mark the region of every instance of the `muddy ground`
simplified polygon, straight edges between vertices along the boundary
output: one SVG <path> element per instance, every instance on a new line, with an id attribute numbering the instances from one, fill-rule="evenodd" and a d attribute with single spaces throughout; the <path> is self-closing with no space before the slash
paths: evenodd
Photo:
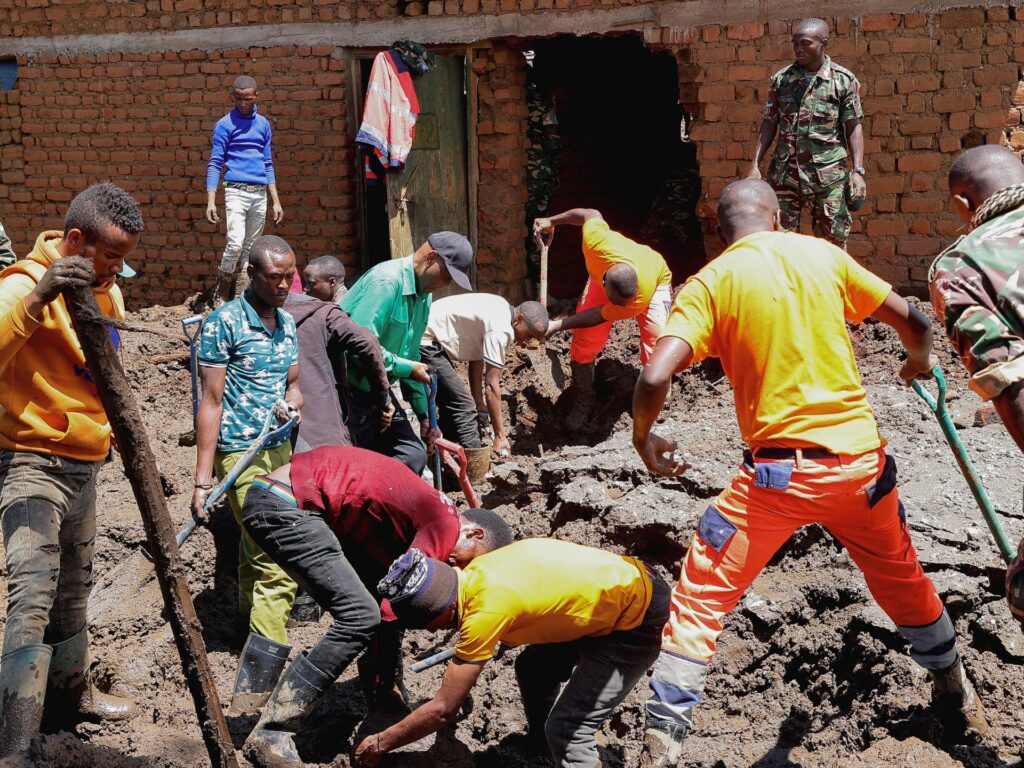
<path id="1" fill-rule="evenodd" d="M 685 754 L 688 766 L 1018 766 L 1020 712 L 1024 703 L 1024 645 L 1002 602 L 999 555 L 931 414 L 895 377 L 900 365 L 898 338 L 885 327 L 871 323 L 851 331 L 870 398 L 900 468 L 902 492 L 916 546 L 958 626 L 965 661 L 985 704 L 993 729 L 982 743 L 970 744 L 939 722 L 928 708 L 928 681 L 905 654 L 905 643 L 871 599 L 858 572 L 836 542 L 820 528 L 806 528 L 777 556 L 728 620 Z M 597 369 L 603 398 L 584 434 L 568 440 L 560 421 L 571 405 L 572 392 L 558 393 L 567 369 L 567 339 L 555 340 L 548 351 L 518 356 L 504 378 L 517 456 L 494 466 L 483 500 L 504 514 L 519 536 L 553 536 L 640 555 L 667 577 L 674 576 L 698 518 L 731 475 L 741 451 L 728 382 L 706 364 L 680 378 L 657 431 L 678 441 L 693 468 L 680 479 L 656 480 L 643 469 L 629 442 L 629 401 L 637 370 L 636 329 L 621 323 Z M 32 764 L 49 768 L 164 768 L 205 765 L 206 755 L 155 582 L 140 552 L 145 534 L 130 490 L 117 459 L 100 474 L 95 587 L 89 611 L 98 683 L 135 697 L 143 714 L 125 725 L 86 725 L 40 738 L 32 753 Z M 527 753 L 510 652 L 487 668 L 457 726 L 387 758 L 386 766 L 549 766 L 551 762 Z M 186 349 L 184 344 L 152 335 L 126 333 L 124 364 L 143 410 L 147 430 L 169 484 L 169 507 L 179 524 L 186 523 L 194 453 L 177 439 L 192 426 L 186 362 L 152 363 L 150 356 Z M 235 612 L 236 532 L 227 510 L 184 545 L 183 555 L 219 690 L 229 698 L 239 646 Z M 963 386 L 963 372 L 942 341 L 938 344 L 950 383 L 950 404 L 961 433 L 1014 542 L 1024 533 L 1021 511 L 1021 456 L 999 425 L 975 426 L 980 400 Z M 366 710 L 352 667 L 316 711 L 298 745 L 308 765 L 345 767 Z M 636 765 L 645 689 L 639 687 L 600 733 L 603 765 L 613 768 Z M 186 308 L 152 308 L 134 315 L 134 321 L 175 329 Z M 415 700 L 426 700 L 437 688 L 442 668 L 405 677 Z M 425 633 L 409 633 L 407 655 L 420 655 L 445 640 Z M 328 623 L 292 631 L 293 653 L 313 643 Z M 228 719 L 239 748 L 256 718 Z"/>

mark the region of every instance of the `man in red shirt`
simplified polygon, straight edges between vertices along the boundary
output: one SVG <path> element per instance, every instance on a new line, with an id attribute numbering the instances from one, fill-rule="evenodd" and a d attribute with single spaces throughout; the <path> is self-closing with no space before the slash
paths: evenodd
<path id="1" fill-rule="evenodd" d="M 391 666 L 381 663 L 376 675 L 386 689 L 392 687 L 401 639 L 389 604 L 378 605 L 375 586 L 395 559 L 414 546 L 434 558 L 462 567 L 475 557 L 512 542 L 511 531 L 499 515 L 487 509 L 473 509 L 460 514 L 450 500 L 396 460 L 368 450 L 347 446 L 328 446 L 294 455 L 291 461 L 269 474 L 256 478 L 246 497 L 242 516 L 245 529 L 301 588 L 334 617 L 334 624 L 313 648 L 300 654 L 276 684 L 257 725 L 244 744 L 243 753 L 258 768 L 302 767 L 293 740 L 302 718 L 309 713 L 337 677 L 377 633 L 379 646 L 391 646 Z M 288 655 L 288 649 L 271 654 L 243 654 L 236 686 L 265 696 L 280 674 Z M 378 659 L 389 655 L 378 649 Z"/>

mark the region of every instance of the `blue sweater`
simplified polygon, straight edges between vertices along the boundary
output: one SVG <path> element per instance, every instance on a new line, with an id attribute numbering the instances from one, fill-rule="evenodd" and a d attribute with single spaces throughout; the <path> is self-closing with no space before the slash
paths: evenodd
<path id="1" fill-rule="evenodd" d="M 216 123 L 213 134 L 213 145 L 207 172 L 206 189 L 211 192 L 217 188 L 220 178 L 222 166 L 226 165 L 225 180 L 253 184 L 267 185 L 276 183 L 271 151 L 271 126 L 267 119 L 258 114 L 254 105 L 253 113 L 247 117 L 233 109 Z"/>

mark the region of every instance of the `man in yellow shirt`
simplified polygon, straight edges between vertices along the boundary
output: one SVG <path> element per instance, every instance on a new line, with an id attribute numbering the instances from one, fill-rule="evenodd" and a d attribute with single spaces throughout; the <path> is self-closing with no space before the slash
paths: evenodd
<path id="1" fill-rule="evenodd" d="M 98 184 L 77 195 L 68 208 L 64 231 L 43 231 L 29 256 L 0 272 L 0 513 L 8 573 L 8 604 L 0 672 L 0 758 L 24 751 L 39 728 L 45 699 L 48 712 L 72 718 L 127 719 L 136 711 L 131 701 L 98 692 L 91 683 L 88 664 L 87 601 L 92 582 L 92 562 L 95 534 L 96 477 L 111 448 L 111 429 L 75 333 L 61 290 L 91 285 L 102 314 L 123 320 L 124 302 L 114 280 L 128 268 L 123 259 L 137 246 L 143 226 L 140 207 L 125 191 L 111 184 Z M 119 341 L 116 329 L 110 328 L 116 345 Z"/>
<path id="2" fill-rule="evenodd" d="M 534 233 L 547 238 L 558 225 L 581 226 L 583 239 L 582 248 L 589 278 L 575 315 L 550 321 L 548 334 L 572 329 L 573 337 L 570 352 L 573 381 L 577 391 L 573 409 L 565 422 L 570 429 L 578 430 L 593 413 L 595 360 L 606 345 L 613 321 L 635 318 L 641 333 L 641 363 L 646 364 L 667 318 L 671 302 L 671 273 L 664 260 L 657 252 L 612 230 L 597 210 L 576 208 L 551 217 L 534 220 Z"/>
<path id="3" fill-rule="evenodd" d="M 437 630 L 457 626 L 460 637 L 441 686 L 435 697 L 392 727 L 363 739 L 356 752 L 356 765 L 375 767 L 387 752 L 427 736 L 453 721 L 487 661 L 493 658 L 498 645 L 527 646 L 516 659 L 515 667 L 528 723 L 528 735 L 539 743 L 543 733 L 556 765 L 562 768 L 593 768 L 600 765 L 594 734 L 640 680 L 658 654 L 660 632 L 668 616 L 669 586 L 637 559 L 553 539 L 530 539 L 516 542 L 477 558 L 461 571 L 412 550 L 396 561 L 378 589 L 389 598 L 396 616 L 408 626 Z"/>
<path id="4" fill-rule="evenodd" d="M 729 247 L 683 286 L 652 358 L 638 380 L 634 396 L 634 445 L 650 471 L 676 477 L 688 468 L 675 456 L 675 444 L 651 432 L 675 373 L 708 356 L 719 356 L 735 391 L 737 420 L 748 448 L 736 476 L 703 514 L 682 567 L 651 685 L 642 767 L 676 766 L 695 705 L 701 700 L 707 671 L 724 618 L 775 553 L 800 526 L 816 522 L 826 527 L 844 546 L 863 573 L 872 594 L 910 644 L 912 658 L 932 676 L 935 702 L 959 724 L 983 733 L 988 725 L 958 653 L 953 625 L 912 546 L 897 488 L 895 462 L 885 449 L 859 377 L 845 322 L 860 322 L 870 315 L 896 329 L 908 355 L 900 375 L 906 382 L 930 376 L 934 364 L 930 322 L 882 280 L 857 264 L 846 252 L 823 240 L 781 231 L 779 205 L 771 186 L 758 179 L 729 184 L 718 206 L 719 235 Z"/>

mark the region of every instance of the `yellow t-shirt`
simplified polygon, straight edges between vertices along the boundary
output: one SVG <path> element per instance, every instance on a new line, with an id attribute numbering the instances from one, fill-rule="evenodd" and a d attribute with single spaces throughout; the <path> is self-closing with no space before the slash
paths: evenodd
<path id="1" fill-rule="evenodd" d="M 554 539 L 526 539 L 511 544 L 477 558 L 459 574 L 458 604 L 459 616 L 459 639 L 456 650 L 457 659 L 470 662 L 484 662 L 492 657 L 499 642 L 509 645 L 564 642 L 586 637 L 606 635 L 614 631 L 633 629 L 641 623 L 651 600 L 652 583 L 644 565 L 638 559 Z"/>
<path id="2" fill-rule="evenodd" d="M 671 272 L 661 255 L 651 248 L 636 242 L 610 229 L 609 225 L 603 219 L 589 219 L 582 227 L 584 257 L 590 279 L 600 284 L 606 271 L 614 265 L 624 263 L 633 267 L 637 274 L 638 284 L 637 294 L 628 305 L 620 307 L 609 302 L 603 308 L 601 316 L 610 321 L 627 319 L 637 316 L 647 308 L 658 285 L 671 283 Z"/>
<path id="3" fill-rule="evenodd" d="M 883 446 L 857 367 L 844 321 L 859 322 L 879 308 L 891 290 L 890 285 L 858 264 L 846 252 L 823 240 L 787 232 L 762 232 L 743 237 L 687 281 L 677 297 L 662 335 L 683 338 L 693 349 L 695 362 L 706 357 L 719 357 L 734 389 L 737 418 L 743 439 L 753 447 L 797 447 L 820 446 L 838 454 L 860 454 Z"/>

